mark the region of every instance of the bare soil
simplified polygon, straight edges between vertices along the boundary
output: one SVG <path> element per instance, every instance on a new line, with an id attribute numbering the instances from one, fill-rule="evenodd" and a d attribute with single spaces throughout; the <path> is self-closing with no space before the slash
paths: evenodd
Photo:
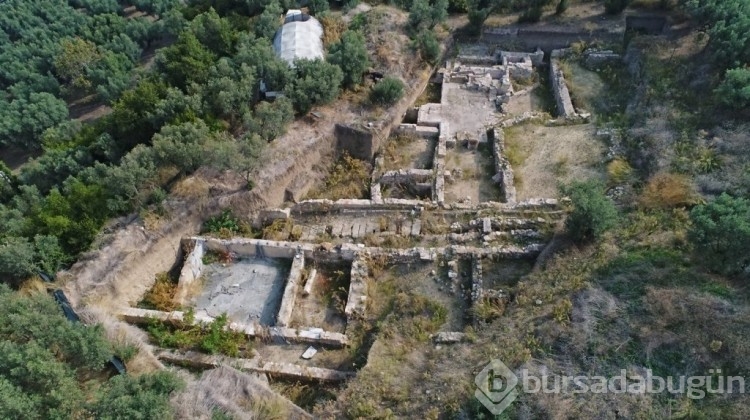
<path id="1" fill-rule="evenodd" d="M 522 160 L 521 166 L 513 164 L 518 200 L 540 197 L 558 197 L 558 185 L 575 180 L 604 177 L 602 159 L 606 148 L 602 141 L 595 137 L 596 128 L 591 124 L 550 127 L 532 124 L 525 124 L 505 129 L 506 148 L 513 150 L 516 160 Z"/>
<path id="2" fill-rule="evenodd" d="M 492 158 L 489 154 L 489 144 L 480 144 L 479 150 L 470 150 L 460 145 L 448 150 L 445 158 L 446 170 L 454 174 L 454 182 L 445 182 L 445 198 L 447 202 L 455 202 L 468 199 L 473 203 L 492 201 L 499 201 L 500 191 L 496 184 L 491 179 L 494 174 Z"/>

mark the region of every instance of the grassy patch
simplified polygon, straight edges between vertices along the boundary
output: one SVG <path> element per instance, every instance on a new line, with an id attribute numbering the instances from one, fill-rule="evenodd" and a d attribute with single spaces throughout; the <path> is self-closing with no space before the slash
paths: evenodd
<path id="1" fill-rule="evenodd" d="M 234 357 L 252 357 L 251 344 L 243 333 L 232 331 L 227 328 L 229 321 L 225 313 L 208 324 L 193 324 L 195 318 L 191 309 L 184 313 L 183 321 L 173 325 L 152 319 L 147 328 L 148 333 L 158 346 L 183 350 L 196 350 L 212 354 L 223 354 Z"/>
<path id="2" fill-rule="evenodd" d="M 324 185 L 313 190 L 309 195 L 311 198 L 315 198 L 335 200 L 348 198 L 353 199 L 365 198 L 369 195 L 370 181 L 370 165 L 364 161 L 344 155 L 334 164 L 324 182 Z"/>
<path id="3" fill-rule="evenodd" d="M 504 153 L 513 168 L 521 167 L 529 155 L 529 151 L 523 146 L 523 136 L 521 135 L 524 130 L 522 125 L 519 125 L 511 127 L 505 129 L 504 134 L 505 148 Z"/>
<path id="4" fill-rule="evenodd" d="M 204 222 L 201 233 L 206 234 L 213 234 L 223 239 L 227 239 L 238 235 L 249 236 L 253 236 L 254 233 L 249 223 L 238 218 L 229 210 L 224 210 L 221 214 L 211 217 Z"/>
<path id="5" fill-rule="evenodd" d="M 649 248 L 623 252 L 600 270 L 597 274 L 603 278 L 600 282 L 607 291 L 625 300 L 631 300 L 636 299 L 644 295 L 648 286 L 674 287 L 679 286 L 701 286 L 710 282 L 708 278 L 697 270 L 685 257 L 683 253 L 674 250 L 661 248 Z"/>

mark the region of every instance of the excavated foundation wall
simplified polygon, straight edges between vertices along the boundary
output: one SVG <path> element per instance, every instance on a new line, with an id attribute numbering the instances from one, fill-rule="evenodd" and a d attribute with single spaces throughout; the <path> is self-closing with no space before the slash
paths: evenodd
<path id="1" fill-rule="evenodd" d="M 555 30 L 516 28 L 485 28 L 482 33 L 482 41 L 489 43 L 519 45 L 522 49 L 531 50 L 538 48 L 548 54 L 553 50 L 563 48 L 569 47 L 572 43 L 581 42 L 591 43 L 595 41 L 600 41 L 610 43 L 621 43 L 624 39 L 624 32 L 612 32 L 604 30 L 597 30 L 591 31 L 579 30 L 568 31 L 556 29 Z"/>
<path id="2" fill-rule="evenodd" d="M 565 79 L 557 58 L 552 58 L 550 65 L 550 77 L 551 87 L 556 105 L 558 116 L 566 118 L 574 117 L 576 114 Z"/>
<path id="3" fill-rule="evenodd" d="M 500 187 L 502 196 L 504 202 L 511 204 L 516 203 L 516 189 L 514 185 L 514 176 L 509 160 L 505 157 L 504 140 L 504 132 L 500 129 L 495 128 L 487 132 L 488 138 L 492 146 L 493 158 L 495 170 L 495 175 L 493 179 Z"/>

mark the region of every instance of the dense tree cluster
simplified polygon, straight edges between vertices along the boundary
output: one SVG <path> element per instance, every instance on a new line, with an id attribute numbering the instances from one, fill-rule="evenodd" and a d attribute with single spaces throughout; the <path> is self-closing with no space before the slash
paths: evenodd
<path id="1" fill-rule="evenodd" d="M 183 385 L 174 375 L 165 372 L 134 377 L 123 375 L 109 379 L 96 389 L 82 384 L 78 380 L 103 371 L 114 350 L 106 340 L 101 327 L 69 322 L 52 298 L 44 294 L 36 294 L 29 297 L 13 292 L 5 285 L 0 284 L 0 418 L 15 419 L 38 418 L 164 418 L 170 417 L 169 395 Z"/>
<path id="2" fill-rule="evenodd" d="M 67 120 L 68 110 L 65 101 L 96 92 L 103 100 L 111 100 L 127 87 L 133 69 L 143 49 L 166 33 L 162 22 L 140 17 L 122 17 L 122 6 L 116 2 L 45 0 L 33 1 L 10 0 L 0 4 L 0 88 L 4 93 L 0 98 L 0 111 L 4 116 L 0 129 L 0 145 L 12 144 L 26 148 L 40 148 L 39 140 L 43 131 Z"/>
<path id="3" fill-rule="evenodd" d="M 362 34 L 348 31 L 331 47 L 330 60 L 299 61 L 292 67 L 275 55 L 271 40 L 281 21 L 281 13 L 292 4 L 275 0 L 224 1 L 220 2 L 167 0 L 143 2 L 41 0 L 37 2 L 10 0 L 0 4 L 0 88 L 4 92 L 0 97 L 0 147 L 11 144 L 26 150 L 41 150 L 41 155 L 25 164 L 17 175 L 0 167 L 0 280 L 14 285 L 40 269 L 54 271 L 72 262 L 77 254 L 87 249 L 107 219 L 163 200 L 165 183 L 177 176 L 189 174 L 202 166 L 236 170 L 249 179 L 265 143 L 283 134 L 296 113 L 307 113 L 313 106 L 334 100 L 342 87 L 351 88 L 360 82 L 369 62 Z M 68 119 L 68 103 L 91 95 L 96 100 L 111 104 L 111 113 L 85 124 Z M 167 46 L 155 52 L 154 66 L 142 67 L 141 55 L 158 40 Z M 265 91 L 283 92 L 285 96 L 269 103 L 262 98 Z M 124 12 L 130 4 L 152 16 Z"/>
<path id="4" fill-rule="evenodd" d="M 744 1 L 700 0 L 687 0 L 684 5 L 696 19 L 708 26 L 708 33 L 710 37 L 709 46 L 718 65 L 727 70 L 724 81 L 717 91 L 722 102 L 731 107 L 741 109 L 750 107 L 750 71 L 748 67 L 750 63 L 750 2 Z"/>

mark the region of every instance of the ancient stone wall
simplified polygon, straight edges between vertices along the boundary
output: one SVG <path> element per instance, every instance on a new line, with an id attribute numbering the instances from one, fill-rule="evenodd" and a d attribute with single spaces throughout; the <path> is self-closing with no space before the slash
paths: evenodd
<path id="1" fill-rule="evenodd" d="M 180 274 L 177 288 L 175 292 L 174 301 L 179 305 L 184 305 L 188 292 L 192 284 L 201 277 L 204 266 L 202 260 L 205 253 L 204 246 L 205 241 L 200 239 L 192 241 L 182 241 L 182 247 L 193 247 L 186 257 Z"/>
<path id="2" fill-rule="evenodd" d="M 336 140 L 336 149 L 339 154 L 345 152 L 351 156 L 362 160 L 369 161 L 372 159 L 377 147 L 374 141 L 373 133 L 363 129 L 336 123 L 334 133 Z"/>
<path id="3" fill-rule="evenodd" d="M 516 202 L 516 191 L 514 183 L 514 176 L 509 160 L 505 157 L 504 148 L 504 132 L 500 129 L 493 129 L 488 131 L 488 140 L 490 140 L 492 148 L 495 173 L 493 179 L 500 187 L 503 201 L 511 204 Z"/>
<path id="4" fill-rule="evenodd" d="M 302 253 L 297 253 L 293 259 L 291 268 L 285 287 L 276 320 L 276 325 L 280 327 L 287 327 L 292 318 L 293 311 L 299 287 L 302 280 L 303 271 L 305 266 L 305 259 Z"/>
<path id="5" fill-rule="evenodd" d="M 571 118 L 576 116 L 576 112 L 571 100 L 569 91 L 566 85 L 564 76 L 557 59 L 553 58 L 550 63 L 550 80 L 552 92 L 555 100 L 558 116 L 566 118 Z"/>
<path id="6" fill-rule="evenodd" d="M 580 42 L 591 43 L 595 41 L 600 41 L 612 43 L 618 43 L 623 41 L 625 35 L 621 32 L 612 32 L 604 30 L 584 31 L 586 30 L 571 30 L 531 28 L 496 28 L 488 27 L 483 30 L 482 35 L 482 41 L 490 43 L 507 44 L 520 45 L 522 49 L 529 50 L 540 49 L 548 54 L 553 50 L 568 47 L 573 43 Z"/>

